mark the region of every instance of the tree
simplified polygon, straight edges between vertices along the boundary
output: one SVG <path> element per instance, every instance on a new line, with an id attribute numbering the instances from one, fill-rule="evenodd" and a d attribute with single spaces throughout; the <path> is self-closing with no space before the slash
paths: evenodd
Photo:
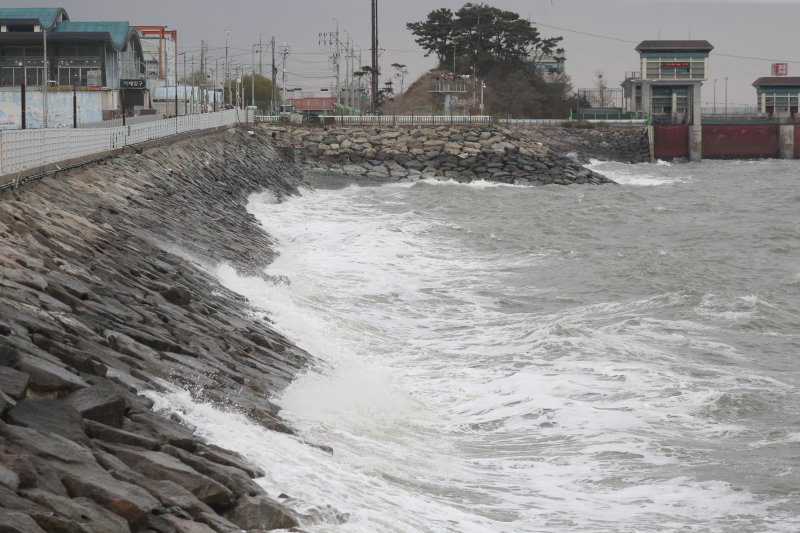
<path id="1" fill-rule="evenodd" d="M 269 109 L 271 104 L 272 96 L 272 80 L 256 74 L 254 78 L 249 75 L 244 75 L 241 82 L 241 86 L 244 96 L 244 105 L 250 105 L 252 100 L 251 93 L 253 83 L 255 86 L 255 103 L 258 108 L 263 109 Z M 224 93 L 223 102 L 236 102 L 235 93 L 237 89 L 237 83 L 235 79 L 230 79 L 223 89 Z M 276 93 L 277 102 L 281 102 L 280 89 Z M 230 94 L 230 100 L 228 99 Z"/>
<path id="2" fill-rule="evenodd" d="M 379 111 L 383 106 L 387 100 L 391 100 L 394 94 L 393 81 L 390 79 L 385 82 L 383 87 L 378 90 L 377 101 Z"/>
<path id="3" fill-rule="evenodd" d="M 435 53 L 442 64 L 452 48 L 454 26 L 453 13 L 450 9 L 440 8 L 429 13 L 427 20 L 413 23 L 409 23 L 405 26 L 416 36 L 415 42 L 427 51 L 425 58 Z"/>
<path id="4" fill-rule="evenodd" d="M 503 10 L 484 4 L 468 3 L 454 13 L 446 9 L 440 9 L 430 12 L 426 21 L 408 23 L 407 28 L 417 37 L 415 41 L 427 52 L 426 56 L 435 53 L 439 59 L 440 64 L 444 64 L 447 57 L 464 57 L 477 68 L 483 68 L 498 64 L 507 67 L 516 67 L 527 63 L 534 71 L 541 57 L 564 51 L 556 46 L 564 37 L 543 38 L 537 28 L 514 12 Z"/>
<path id="5" fill-rule="evenodd" d="M 391 66 L 395 68 L 395 72 L 394 77 L 400 81 L 400 90 L 399 94 L 402 94 L 404 89 L 404 82 L 405 78 L 408 73 L 407 65 L 397 63 L 393 63 Z"/>

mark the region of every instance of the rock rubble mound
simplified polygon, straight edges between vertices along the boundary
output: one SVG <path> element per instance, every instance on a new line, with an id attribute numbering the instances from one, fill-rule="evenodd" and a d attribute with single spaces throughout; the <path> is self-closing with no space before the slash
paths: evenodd
<path id="1" fill-rule="evenodd" d="M 243 297 L 224 288 L 209 271 L 225 262 L 245 276 L 259 276 L 272 257 L 271 241 L 244 207 L 248 194 L 267 189 L 279 199 L 296 192 L 304 182 L 298 169 L 278 156 L 266 134 L 233 129 L 111 158 L 103 163 L 56 175 L 0 196 L 0 487 L 0 530 L 28 532 L 227 532 L 295 527 L 300 519 L 274 494 L 267 494 L 255 480 L 266 473 L 237 454 L 204 442 L 169 414 L 156 412 L 144 391 L 187 390 L 195 400 L 244 415 L 267 428 L 292 434 L 269 399 L 310 363 L 310 357 L 273 329 L 267 317 L 259 316 Z"/>

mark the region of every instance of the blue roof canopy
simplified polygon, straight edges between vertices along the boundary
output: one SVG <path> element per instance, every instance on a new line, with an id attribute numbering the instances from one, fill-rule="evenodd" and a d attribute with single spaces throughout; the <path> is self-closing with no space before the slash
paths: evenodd
<path id="1" fill-rule="evenodd" d="M 63 8 L 0 8 L 0 21 L 8 22 L 15 21 L 37 21 L 40 26 L 46 30 L 50 31 L 59 19 L 59 15 L 62 15 L 62 20 L 69 20 L 67 13 Z"/>
<path id="2" fill-rule="evenodd" d="M 117 50 L 123 49 L 129 38 L 131 33 L 136 33 L 127 22 L 111 21 L 113 22 L 81 22 L 65 21 L 57 25 L 52 33 L 85 33 L 108 34 L 112 43 Z"/>

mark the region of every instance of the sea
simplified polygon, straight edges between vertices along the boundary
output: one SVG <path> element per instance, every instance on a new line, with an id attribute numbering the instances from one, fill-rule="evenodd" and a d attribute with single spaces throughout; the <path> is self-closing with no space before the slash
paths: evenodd
<path id="1" fill-rule="evenodd" d="M 220 282 L 250 299 L 255 315 L 269 317 L 281 331 L 318 360 L 274 399 L 297 436 L 266 431 L 242 416 L 194 402 L 181 390 L 150 394 L 159 409 L 179 416 L 206 440 L 239 452 L 267 472 L 257 483 L 301 516 L 304 532 L 629 532 L 654 531 L 797 532 L 800 524 L 800 161 L 760 160 L 687 163 L 626 164 L 594 161 L 588 166 L 619 184 L 533 187 L 431 180 L 365 186 L 350 182 L 309 191 L 280 203 L 268 193 L 252 195 L 247 208 L 276 240 L 280 255 L 262 277 L 242 277 L 226 263 L 215 267 Z"/>

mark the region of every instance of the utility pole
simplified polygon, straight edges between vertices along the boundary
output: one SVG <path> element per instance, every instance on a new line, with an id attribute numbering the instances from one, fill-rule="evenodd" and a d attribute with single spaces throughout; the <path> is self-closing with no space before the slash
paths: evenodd
<path id="1" fill-rule="evenodd" d="M 202 83 L 202 87 L 200 97 L 201 112 L 205 112 L 207 102 L 206 99 L 207 98 L 206 89 L 207 81 L 208 77 L 206 73 L 206 68 L 205 64 L 206 58 L 206 44 L 204 40 L 201 40 L 200 72 L 200 75 Z"/>
<path id="2" fill-rule="evenodd" d="M 372 62 L 371 85 L 372 93 L 371 106 L 371 110 L 374 115 L 378 110 L 378 25 L 378 0 L 372 0 L 372 38 L 371 42 L 372 52 Z"/>
<path id="3" fill-rule="evenodd" d="M 188 106 L 189 102 L 186 98 L 186 52 L 180 52 L 183 57 L 183 114 L 188 116 L 189 112 Z"/>
<path id="4" fill-rule="evenodd" d="M 196 83 L 195 76 L 194 61 L 194 57 L 192 54 L 191 59 L 191 80 L 192 84 L 191 93 L 191 112 L 195 114 L 195 89 Z"/>
<path id="5" fill-rule="evenodd" d="M 353 68 L 354 60 L 353 45 L 348 32 L 347 36 L 345 53 L 346 61 L 346 85 L 347 89 L 346 98 L 346 104 L 351 107 L 353 103 L 352 93 L 353 79 Z"/>
<path id="6" fill-rule="evenodd" d="M 336 73 L 336 100 L 341 104 L 341 89 L 340 76 L 341 42 L 339 36 L 339 19 L 333 18 L 336 23 L 336 31 L 333 33 L 319 33 L 319 44 L 328 47 L 336 47 L 332 58 Z"/>
<path id="7" fill-rule="evenodd" d="M 259 76 L 263 76 L 263 64 L 262 43 L 262 37 L 260 33 L 259 36 L 259 55 L 259 68 Z"/>
<path id="8" fill-rule="evenodd" d="M 275 38 L 276 37 L 272 36 L 271 41 L 272 56 L 271 77 L 272 84 L 271 105 L 271 114 L 274 115 L 277 113 L 276 102 L 276 81 L 277 69 L 275 63 Z"/>
<path id="9" fill-rule="evenodd" d="M 289 53 L 289 48 L 284 41 L 281 52 L 283 56 L 283 60 L 282 65 L 283 69 L 282 90 L 282 107 L 285 112 L 286 100 L 286 67 L 287 57 Z"/>
<path id="10" fill-rule="evenodd" d="M 175 85 L 175 106 L 176 128 L 176 132 L 177 134 L 178 123 L 177 119 L 178 115 L 178 52 L 177 37 L 175 37 L 174 63 Z"/>
<path id="11" fill-rule="evenodd" d="M 254 61 L 255 55 L 255 45 L 253 45 L 253 54 L 251 69 L 251 105 L 255 108 L 255 59 Z M 260 48 L 260 43 L 259 46 Z"/>

